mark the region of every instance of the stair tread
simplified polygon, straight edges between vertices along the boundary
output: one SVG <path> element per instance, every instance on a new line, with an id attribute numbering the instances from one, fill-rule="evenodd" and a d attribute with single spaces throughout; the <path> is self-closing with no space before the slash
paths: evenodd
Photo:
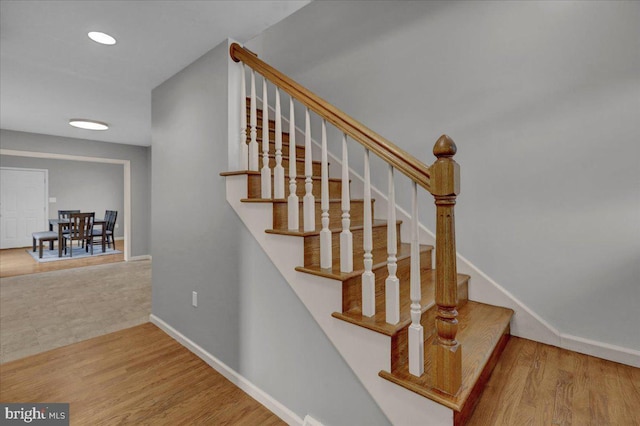
<path id="1" fill-rule="evenodd" d="M 320 235 L 321 229 L 317 229 L 313 231 L 304 231 L 303 226 L 299 226 L 301 227 L 297 230 L 291 230 L 269 229 L 264 232 L 272 234 L 286 235 L 303 237 Z M 340 222 L 336 223 L 330 222 L 330 231 L 333 233 L 338 233 L 342 231 L 342 226 Z M 372 225 L 374 227 L 386 226 L 387 222 L 386 220 L 373 220 Z M 349 227 L 351 231 L 364 229 L 362 224 L 354 224 Z M 397 224 L 401 224 L 403 221 L 396 221 Z"/>
<path id="2" fill-rule="evenodd" d="M 386 379 L 459 412 L 463 409 L 470 396 L 486 367 L 493 368 L 490 362 L 495 350 L 501 351 L 506 343 L 503 337 L 508 332 L 513 310 L 472 301 L 468 301 L 465 305 L 459 308 L 458 315 L 459 326 L 456 338 L 462 348 L 462 382 L 459 392 L 454 396 L 449 395 L 430 387 L 431 373 L 431 353 L 430 349 L 436 337 L 435 333 L 429 337 L 425 343 L 425 355 L 424 374 L 419 377 L 411 375 L 408 371 L 408 366 L 406 362 L 399 366 L 395 374 L 383 370 L 378 374 Z"/>
<path id="3" fill-rule="evenodd" d="M 398 331 L 411 324 L 410 311 L 410 287 L 409 283 L 401 283 L 400 288 L 400 321 L 396 324 L 390 324 L 386 322 L 386 313 L 378 311 L 374 316 L 370 317 L 363 316 L 360 308 L 353 308 L 344 313 L 336 312 L 331 315 L 335 318 L 340 319 L 389 336 L 394 336 Z M 425 312 L 435 305 L 435 269 L 421 270 L 421 311 Z M 458 287 L 470 278 L 464 274 L 458 274 Z"/>
<path id="4" fill-rule="evenodd" d="M 327 278 L 343 281 L 360 275 L 364 272 L 363 265 L 363 259 L 357 258 L 354 259 L 353 272 L 346 273 L 340 272 L 340 261 L 339 257 L 334 257 L 332 267 L 324 269 L 317 265 L 312 265 L 305 267 L 301 266 L 296 268 L 297 271 L 321 276 Z M 372 271 L 383 267 L 386 270 L 388 254 L 386 247 L 372 250 L 373 262 Z M 401 243 L 396 256 L 398 262 L 403 259 L 410 257 L 411 253 L 411 245 L 407 243 Z M 426 245 L 420 245 L 420 252 L 432 250 L 434 246 Z"/>

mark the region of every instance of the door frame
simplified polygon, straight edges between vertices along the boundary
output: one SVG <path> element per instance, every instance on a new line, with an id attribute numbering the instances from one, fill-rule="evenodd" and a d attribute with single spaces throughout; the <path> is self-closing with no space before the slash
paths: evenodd
<path id="1" fill-rule="evenodd" d="M 41 229 L 45 230 L 48 229 L 49 205 L 48 199 L 49 189 L 48 169 L 27 168 L 19 167 L 9 167 L 1 166 L 0 170 L 13 170 L 22 171 L 43 172 L 45 181 L 44 188 L 44 201 L 43 199 L 44 207 L 44 217 Z"/>
<path id="2" fill-rule="evenodd" d="M 124 182 L 124 260 L 127 261 L 131 260 L 131 168 L 131 164 L 130 160 L 115 159 L 109 158 L 81 156 L 75 155 L 38 152 L 4 149 L 0 149 L 0 155 L 53 159 L 91 162 L 98 163 L 119 164 L 123 166 Z M 48 189 L 47 191 L 47 208 L 48 206 Z"/>

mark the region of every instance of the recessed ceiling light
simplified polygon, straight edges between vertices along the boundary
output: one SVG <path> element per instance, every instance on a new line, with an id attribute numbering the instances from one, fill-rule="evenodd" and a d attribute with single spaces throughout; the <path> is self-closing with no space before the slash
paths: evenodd
<path id="1" fill-rule="evenodd" d="M 106 45 L 112 45 L 116 44 L 116 42 L 115 38 L 105 33 L 101 32 L 89 32 L 88 35 L 89 38 L 98 43 Z"/>
<path id="2" fill-rule="evenodd" d="M 68 121 L 71 126 L 83 129 L 90 130 L 106 130 L 110 127 L 105 123 L 93 120 L 81 119 L 72 119 Z"/>

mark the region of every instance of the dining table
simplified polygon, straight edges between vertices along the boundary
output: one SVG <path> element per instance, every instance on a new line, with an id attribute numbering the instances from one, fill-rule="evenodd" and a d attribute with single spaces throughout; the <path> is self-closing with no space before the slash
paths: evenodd
<path id="1" fill-rule="evenodd" d="M 62 243 L 64 230 L 69 228 L 70 224 L 70 219 L 49 219 L 49 230 L 53 231 L 54 226 L 57 226 L 58 232 L 58 257 L 62 257 Z M 105 219 L 93 219 L 93 225 L 100 225 L 102 233 L 102 252 L 104 253 L 106 249 L 106 223 Z"/>

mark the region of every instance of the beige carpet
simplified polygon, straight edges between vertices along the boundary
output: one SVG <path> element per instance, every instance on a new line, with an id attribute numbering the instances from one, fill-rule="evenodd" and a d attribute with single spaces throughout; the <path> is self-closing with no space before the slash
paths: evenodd
<path id="1" fill-rule="evenodd" d="M 132 262 L 122 262 L 5 278 L 0 279 L 0 363 L 6 362 L 144 323 L 148 321 L 151 307 L 151 260 Z"/>

